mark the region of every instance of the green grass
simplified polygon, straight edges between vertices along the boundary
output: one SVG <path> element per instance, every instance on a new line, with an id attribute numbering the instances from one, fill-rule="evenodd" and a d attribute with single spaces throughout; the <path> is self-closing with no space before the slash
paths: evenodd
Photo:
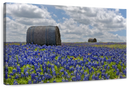
<path id="1" fill-rule="evenodd" d="M 105 45 L 90 45 L 93 47 L 104 47 L 113 48 L 117 49 L 115 48 L 125 49 L 126 47 L 126 45 L 124 44 L 115 44 L 107 45 L 103 44 Z"/>

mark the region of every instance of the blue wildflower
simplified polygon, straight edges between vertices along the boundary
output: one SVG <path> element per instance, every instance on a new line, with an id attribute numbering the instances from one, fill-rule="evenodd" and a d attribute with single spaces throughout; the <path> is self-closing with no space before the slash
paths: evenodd
<path id="1" fill-rule="evenodd" d="M 5 72 L 8 72 L 8 67 L 5 67 L 4 71 L 5 69 Z"/>
<path id="2" fill-rule="evenodd" d="M 28 72 L 33 72 L 35 70 L 32 69 Z"/>
<path id="3" fill-rule="evenodd" d="M 101 73 L 101 77 L 104 77 L 105 73 Z"/>
<path id="4" fill-rule="evenodd" d="M 21 77 L 24 77 L 24 75 L 25 74 L 21 73 Z"/>
<path id="5" fill-rule="evenodd" d="M 89 70 L 89 74 L 92 72 L 90 68 Z"/>
<path id="6" fill-rule="evenodd" d="M 28 84 L 32 84 L 32 81 L 30 80 L 29 79 Z"/>
<path id="7" fill-rule="evenodd" d="M 104 69 L 106 69 L 108 65 L 106 65 L 105 64 Z"/>
<path id="8" fill-rule="evenodd" d="M 83 81 L 85 81 L 89 80 L 89 75 L 85 75 Z"/>
<path id="9" fill-rule="evenodd" d="M 95 74 L 93 74 L 92 79 L 93 81 L 95 78 Z"/>
<path id="10" fill-rule="evenodd" d="M 49 74 L 48 76 L 47 74 L 47 79 L 51 79 L 52 77 L 53 76 Z"/>
<path id="11" fill-rule="evenodd" d="M 31 77 L 32 80 L 35 79 L 35 73 L 33 73 L 32 72 Z"/>
<path id="12" fill-rule="evenodd" d="M 41 79 L 43 76 L 41 73 L 40 75 Z"/>
<path id="13" fill-rule="evenodd" d="M 25 77 L 29 77 L 27 76 L 29 75 L 27 71 L 25 74 Z"/>
<path id="14" fill-rule="evenodd" d="M 115 71 L 116 70 L 112 71 L 115 72 Z"/>
<path id="15" fill-rule="evenodd" d="M 116 65 L 115 66 L 115 70 L 117 70 L 118 69 Z"/>
<path id="16" fill-rule="evenodd" d="M 74 68 L 72 66 L 69 70 L 70 72 L 74 71 Z"/>
<path id="17" fill-rule="evenodd" d="M 28 71 L 26 70 L 28 69 L 24 68 L 24 74 Z"/>
<path id="18" fill-rule="evenodd" d="M 90 67 L 92 66 L 88 65 L 88 69 L 92 68 Z"/>
<path id="19" fill-rule="evenodd" d="M 55 83 L 57 81 L 54 79 L 53 83 Z"/>
<path id="20" fill-rule="evenodd" d="M 5 79 L 8 79 L 8 73 L 6 71 L 5 75 Z"/>
<path id="21" fill-rule="evenodd" d="M 72 81 L 76 81 L 76 77 L 72 77 L 72 79 L 71 77 Z"/>
<path id="22" fill-rule="evenodd" d="M 68 74 L 67 76 L 68 80 L 70 77 Z"/>
<path id="23" fill-rule="evenodd" d="M 82 67 L 80 67 L 79 70 L 82 70 Z"/>
<path id="24" fill-rule="evenodd" d="M 80 71 L 81 75 L 84 73 L 84 70 L 82 70 Z"/>
<path id="25" fill-rule="evenodd" d="M 11 76 L 8 77 L 11 79 Z"/>
<path id="26" fill-rule="evenodd" d="M 15 74 L 11 73 L 9 75 L 13 76 Z"/>
<path id="27" fill-rule="evenodd" d="M 45 80 L 45 77 L 43 75 L 42 80 Z"/>
<path id="28" fill-rule="evenodd" d="M 15 79 L 18 79 L 20 77 L 17 75 L 16 74 Z"/>
<path id="29" fill-rule="evenodd" d="M 97 76 L 95 76 L 95 80 L 99 80 L 99 77 Z"/>
<path id="30" fill-rule="evenodd" d="M 13 85 L 18 85 L 17 81 L 15 80 L 14 79 Z"/>
<path id="31" fill-rule="evenodd" d="M 67 78 L 65 81 L 66 82 L 68 82 Z"/>
<path id="32" fill-rule="evenodd" d="M 47 83 L 50 83 L 48 80 Z"/>
<path id="33" fill-rule="evenodd" d="M 66 76 L 69 74 L 65 71 L 64 74 Z"/>
<path id="34" fill-rule="evenodd" d="M 108 71 L 110 68 L 110 66 L 108 66 Z"/>
<path id="35" fill-rule="evenodd" d="M 76 78 L 78 81 L 81 80 L 81 76 L 78 74 L 76 77 Z"/>
<path id="36" fill-rule="evenodd" d="M 41 82 L 43 80 L 40 78 L 39 77 L 38 82 Z"/>
<path id="37" fill-rule="evenodd" d="M 35 76 L 35 79 L 38 83 L 38 78 L 39 77 Z"/>
<path id="38" fill-rule="evenodd" d="M 116 75 L 119 75 L 120 72 L 118 71 L 117 70 Z"/>
<path id="39" fill-rule="evenodd" d="M 129 67 L 126 67 L 123 71 L 123 72 L 125 75 L 129 75 Z"/>
<path id="40" fill-rule="evenodd" d="M 71 73 L 71 76 L 75 75 L 73 74 L 75 73 Z"/>
<path id="41" fill-rule="evenodd" d="M 38 83 L 42 84 L 45 82 L 42 81 Z"/>
<path id="42" fill-rule="evenodd" d="M 87 75 L 87 72 L 85 72 L 84 75 Z"/>
<path id="43" fill-rule="evenodd" d="M 104 64 L 103 60 L 101 63 L 102 67 Z"/>
<path id="44" fill-rule="evenodd" d="M 17 72 L 16 69 L 14 69 L 11 71 L 15 74 Z"/>
<path id="45" fill-rule="evenodd" d="M 64 77 L 63 73 L 61 77 Z"/>
<path id="46" fill-rule="evenodd" d="M 51 68 L 51 64 L 48 64 L 48 68 Z"/>
<path id="47" fill-rule="evenodd" d="M 52 75 L 55 76 L 56 76 L 56 72 L 54 71 L 52 71 Z"/>
<path id="48" fill-rule="evenodd" d="M 105 73 L 106 72 L 105 68 L 103 71 L 102 69 L 102 73 Z"/>
<path id="49" fill-rule="evenodd" d="M 36 69 L 36 73 L 39 72 L 41 72 L 41 69 Z"/>
<path id="50" fill-rule="evenodd" d="M 34 79 L 33 84 L 36 84 L 38 82 L 35 80 Z"/>
<path id="51" fill-rule="evenodd" d="M 17 71 L 20 75 L 21 71 L 20 66 L 17 66 Z"/>
<path id="52" fill-rule="evenodd" d="M 88 64 L 85 64 L 85 67 L 88 68 Z"/>

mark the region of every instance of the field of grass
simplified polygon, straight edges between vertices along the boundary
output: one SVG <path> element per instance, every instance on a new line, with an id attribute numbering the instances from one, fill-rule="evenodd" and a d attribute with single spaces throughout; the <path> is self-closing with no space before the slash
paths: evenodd
<path id="1" fill-rule="evenodd" d="M 64 45 L 64 44 L 75 45 L 77 43 L 77 44 L 84 44 L 84 46 L 92 46 L 92 47 L 108 47 L 108 48 L 120 48 L 120 49 L 123 49 L 126 48 L 126 43 L 110 43 L 109 45 L 106 41 L 105 43 L 101 42 L 101 43 L 87 43 L 87 42 L 83 42 L 83 43 L 82 42 L 76 42 L 76 43 L 62 43 Z M 23 43 L 18 43 L 18 42 L 10 42 L 10 43 L 6 43 L 5 45 L 19 45 L 22 44 L 22 45 L 26 45 L 26 43 L 24 42 Z M 85 45 L 85 43 L 89 45 Z M 77 45 L 80 46 L 80 45 Z M 82 46 L 82 45 L 81 45 Z"/>

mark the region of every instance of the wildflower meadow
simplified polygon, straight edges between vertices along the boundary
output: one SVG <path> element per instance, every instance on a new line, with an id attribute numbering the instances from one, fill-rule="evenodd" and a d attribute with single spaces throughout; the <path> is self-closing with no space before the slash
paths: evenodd
<path id="1" fill-rule="evenodd" d="M 66 82 L 81 81 L 100 80 L 119 79 L 126 78 L 126 43 L 62 43 L 62 45 L 58 46 L 47 46 L 45 45 L 41 46 L 36 44 L 16 43 L 6 43 L 4 49 L 4 83 L 7 85 L 29 84 L 48 83 Z"/>

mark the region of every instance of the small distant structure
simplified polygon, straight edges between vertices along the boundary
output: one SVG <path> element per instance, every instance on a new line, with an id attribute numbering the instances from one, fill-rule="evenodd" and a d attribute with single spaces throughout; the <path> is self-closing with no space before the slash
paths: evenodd
<path id="1" fill-rule="evenodd" d="M 90 38 L 89 37 L 88 42 L 97 42 L 97 39 L 95 38 Z"/>

